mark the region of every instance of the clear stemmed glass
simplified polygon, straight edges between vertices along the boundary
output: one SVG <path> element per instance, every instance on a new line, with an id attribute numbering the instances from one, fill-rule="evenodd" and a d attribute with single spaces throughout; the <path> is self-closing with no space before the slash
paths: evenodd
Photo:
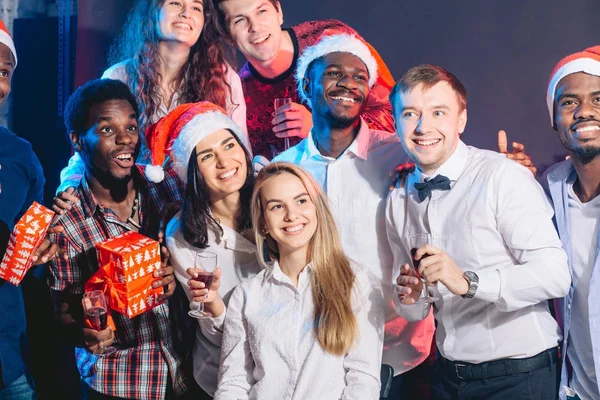
<path id="1" fill-rule="evenodd" d="M 432 303 L 440 299 L 431 295 L 429 292 L 429 288 L 425 280 L 418 271 L 420 263 L 422 259 L 428 256 L 426 253 L 420 260 L 415 260 L 414 256 L 417 250 L 427 244 L 432 244 L 432 236 L 429 234 L 417 234 L 410 238 L 411 251 L 410 252 L 412 261 L 412 265 L 414 270 L 421 281 L 423 286 L 421 293 L 419 297 L 414 304 Z"/>
<path id="2" fill-rule="evenodd" d="M 109 310 L 108 310 L 106 298 L 102 290 L 94 290 L 84 293 L 82 301 L 83 309 L 87 320 L 92 329 L 99 331 L 105 330 L 107 326 L 107 318 Z M 105 356 L 115 352 L 116 348 L 112 346 L 105 347 L 101 341 L 98 349 L 94 354 L 101 356 Z"/>
<path id="3" fill-rule="evenodd" d="M 274 108 L 275 112 L 281 107 L 284 105 L 292 102 L 292 99 L 288 97 L 284 98 L 276 98 L 274 101 Z M 289 137 L 285 137 L 284 140 L 284 150 L 285 150 L 289 149 L 290 145 Z"/>
<path id="4" fill-rule="evenodd" d="M 195 253 L 195 258 L 194 267 L 200 270 L 195 278 L 191 278 L 204 283 L 206 289 L 210 290 L 214 278 L 217 265 L 217 256 L 215 253 L 207 251 L 204 251 Z M 198 308 L 194 310 L 190 310 L 188 313 L 192 318 L 211 317 L 212 314 L 204 310 L 204 302 L 200 302 Z"/>

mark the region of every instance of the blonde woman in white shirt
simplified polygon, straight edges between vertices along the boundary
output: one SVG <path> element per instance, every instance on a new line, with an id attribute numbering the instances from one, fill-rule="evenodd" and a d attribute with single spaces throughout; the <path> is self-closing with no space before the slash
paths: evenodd
<path id="1" fill-rule="evenodd" d="M 301 168 L 289 163 L 272 163 L 259 172 L 251 204 L 254 231 L 260 260 L 267 268 L 255 277 L 244 282 L 234 291 L 229 303 L 223 338 L 219 384 L 215 399 L 299 399 L 379 399 L 379 375 L 384 327 L 368 318 L 371 290 L 367 271 L 344 256 L 335 224 L 328 207 L 326 197 L 312 177 Z"/>
<path id="2" fill-rule="evenodd" d="M 240 139 L 243 132 L 226 114 L 224 110 L 212 103 L 203 102 L 179 106 L 150 128 L 147 136 L 152 159 L 154 165 L 146 168 L 146 174 L 156 180 L 162 172 L 161 167 L 168 155 L 174 169 L 186 186 L 182 210 L 168 224 L 165 235 L 176 277 L 192 303 L 191 308 L 197 309 L 196 301 L 204 302 L 206 311 L 212 315 L 199 317 L 193 356 L 194 377 L 205 393 L 199 400 L 211 398 L 216 389 L 223 324 L 229 297 L 234 288 L 242 281 L 257 274 L 260 270 L 256 255 L 256 247 L 252 240 L 250 203 L 254 182 L 250 153 Z M 218 268 L 215 274 L 215 281 L 209 292 L 201 282 L 189 279 L 200 271 L 193 268 L 196 254 L 209 251 L 217 255 Z"/>

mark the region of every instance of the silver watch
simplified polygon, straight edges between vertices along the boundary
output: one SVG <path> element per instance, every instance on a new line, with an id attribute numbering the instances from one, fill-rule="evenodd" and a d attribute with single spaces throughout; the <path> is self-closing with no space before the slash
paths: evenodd
<path id="1" fill-rule="evenodd" d="M 463 273 L 463 278 L 465 278 L 469 283 L 469 288 L 466 294 L 462 295 L 463 298 L 473 298 L 478 288 L 479 283 L 479 279 L 478 275 L 474 272 L 470 271 L 467 271 Z"/>

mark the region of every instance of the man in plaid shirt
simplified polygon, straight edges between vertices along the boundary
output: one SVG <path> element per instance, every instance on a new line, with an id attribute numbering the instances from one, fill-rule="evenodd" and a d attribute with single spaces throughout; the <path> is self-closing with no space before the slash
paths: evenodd
<path id="1" fill-rule="evenodd" d="M 155 272 L 155 287 L 164 286 L 167 302 L 131 319 L 116 312 L 110 312 L 117 328 L 113 333 L 110 327 L 100 332 L 83 327 L 84 318 L 81 301 L 85 283 L 98 268 L 94 245 L 111 237 L 133 230 L 154 239 L 158 237 L 161 212 L 167 203 L 180 200 L 182 191 L 175 175 L 166 171 L 164 180 L 158 185 L 147 180 L 141 167 L 133 165 L 140 147 L 137 119 L 138 114 L 136 101 L 126 85 L 118 81 L 105 79 L 88 82 L 73 93 L 65 109 L 65 121 L 73 146 L 80 154 L 86 166 L 86 173 L 73 193 L 79 199 L 64 214 L 59 223 L 65 229 L 64 234 L 55 235 L 57 244 L 66 251 L 67 258 L 51 262 L 49 283 L 53 291 L 58 317 L 65 334 L 76 347 L 76 360 L 81 377 L 90 387 L 89 399 L 129 398 L 134 399 L 184 399 L 192 396 L 196 387 L 191 374 L 191 356 L 193 337 L 186 323 L 185 298 L 175 284 L 172 267 L 163 262 L 163 268 Z M 101 357 L 94 354 L 97 349 L 112 345 L 118 349 L 115 353 Z"/>

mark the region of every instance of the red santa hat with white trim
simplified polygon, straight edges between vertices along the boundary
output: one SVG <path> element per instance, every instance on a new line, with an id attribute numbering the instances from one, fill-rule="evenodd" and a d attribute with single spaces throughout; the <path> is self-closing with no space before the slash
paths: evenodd
<path id="1" fill-rule="evenodd" d="M 555 67 L 551 73 L 546 97 L 547 105 L 551 120 L 552 125 L 554 125 L 554 99 L 559 82 L 568 75 L 580 72 L 583 72 L 591 75 L 600 76 L 600 44 L 567 56 L 560 61 Z"/>
<path id="2" fill-rule="evenodd" d="M 296 73 L 297 89 L 300 99 L 312 108 L 310 100 L 304 90 L 304 85 L 303 81 L 306 76 L 308 68 L 312 62 L 331 53 L 339 52 L 352 54 L 362 60 L 367 68 L 369 75 L 369 87 L 372 87 L 378 81 L 378 64 L 383 62 L 377 53 L 366 41 L 354 34 L 339 31 L 330 29 L 326 29 L 321 35 L 316 43 L 311 46 L 305 48 L 298 60 L 297 64 Z M 384 64 L 385 70 L 387 69 Z"/>
<path id="3" fill-rule="evenodd" d="M 15 63 L 15 68 L 17 64 L 17 55 L 13 40 L 4 23 L 1 19 L 0 21 L 0 43 L 2 43 L 6 45 L 11 51 L 13 55 Z"/>
<path id="4" fill-rule="evenodd" d="M 187 184 L 187 174 L 189 161 L 193 150 L 200 141 L 220 129 L 227 129 L 233 132 L 248 150 L 250 147 L 247 134 L 228 116 L 224 109 L 210 102 L 200 102 L 180 105 L 175 108 L 164 117 L 147 129 L 146 136 L 147 144 L 151 154 L 152 165 L 146 165 L 145 174 L 150 181 L 158 183 L 164 179 L 164 172 L 163 167 L 169 159 L 174 170 L 183 182 Z"/>

